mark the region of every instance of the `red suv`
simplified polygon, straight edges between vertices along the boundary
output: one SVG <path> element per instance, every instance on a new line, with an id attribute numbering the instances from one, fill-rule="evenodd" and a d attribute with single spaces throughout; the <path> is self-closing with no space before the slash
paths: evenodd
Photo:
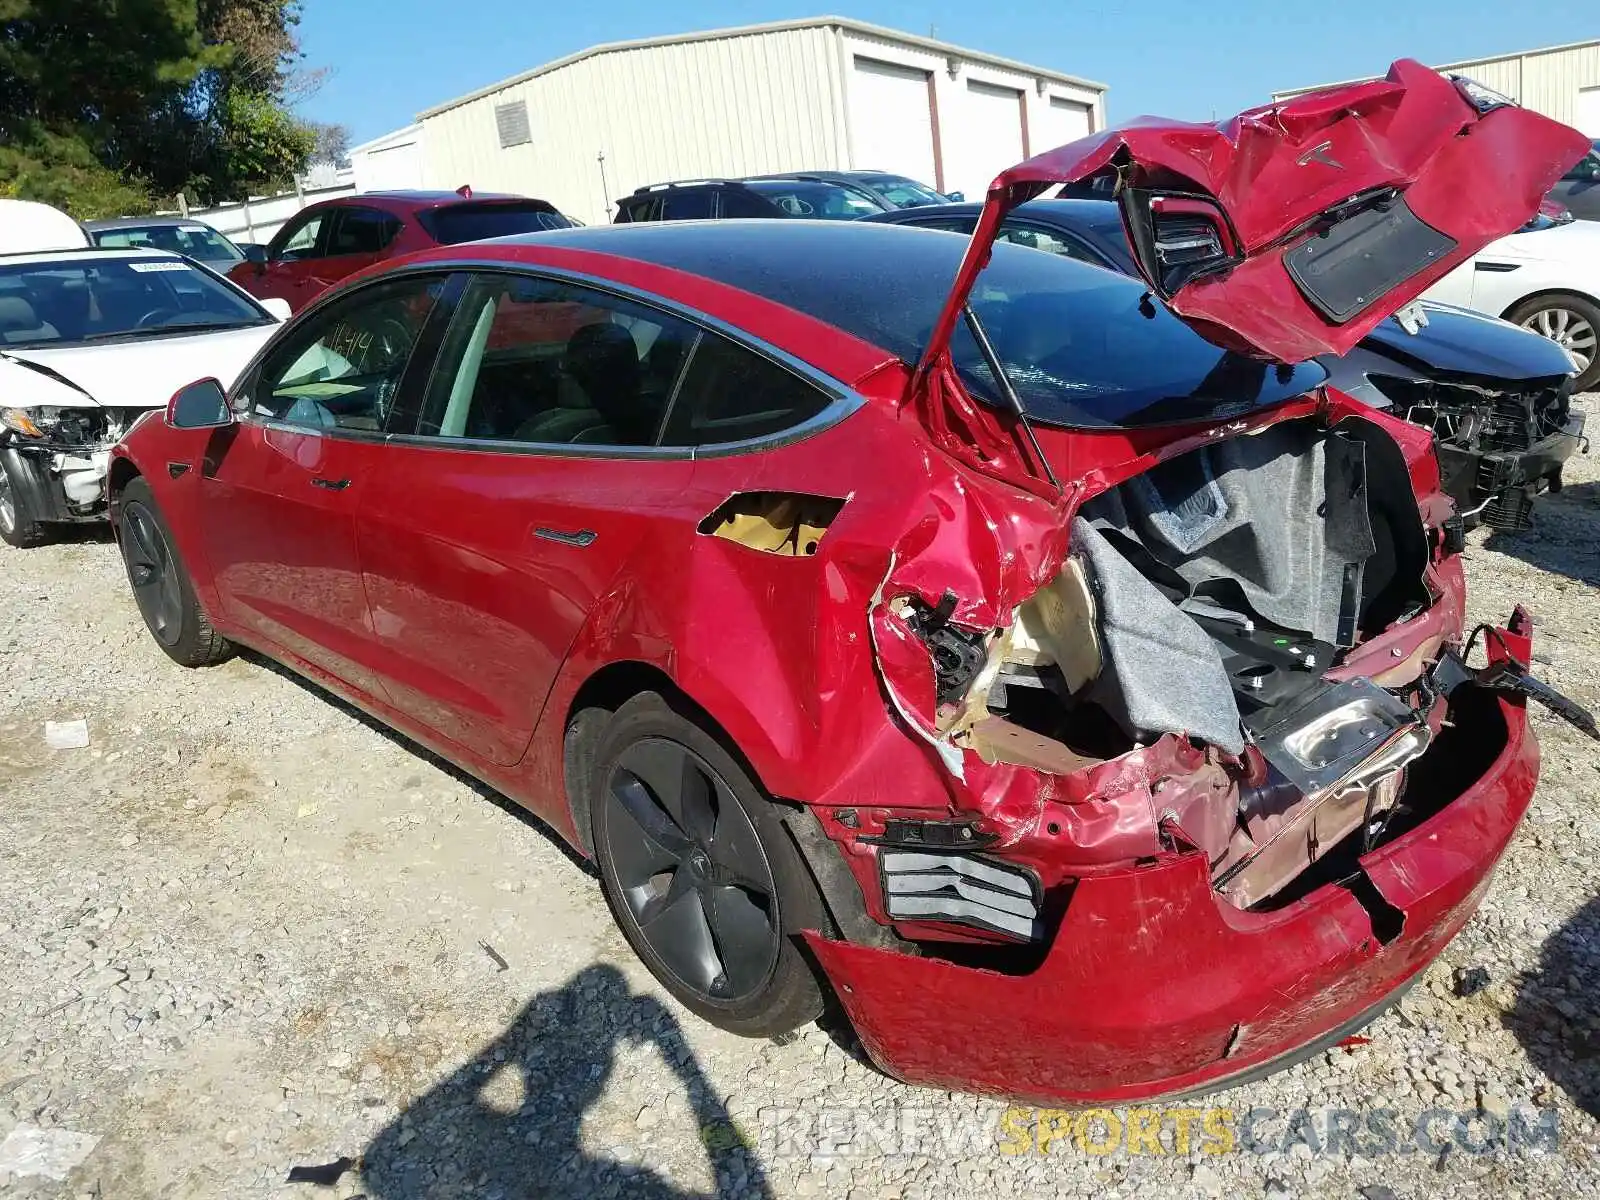
<path id="1" fill-rule="evenodd" d="M 334 283 L 377 262 L 435 246 L 568 227 L 573 223 L 546 201 L 519 196 L 496 194 L 474 195 L 468 186 L 453 192 L 401 191 L 363 194 L 309 205 L 283 226 L 267 247 L 244 247 L 247 260 L 230 269 L 228 277 L 258 298 L 282 297 L 297 311 Z"/>

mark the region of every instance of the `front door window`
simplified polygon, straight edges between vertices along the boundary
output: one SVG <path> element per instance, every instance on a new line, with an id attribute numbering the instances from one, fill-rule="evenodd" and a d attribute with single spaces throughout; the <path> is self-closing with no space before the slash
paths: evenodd
<path id="1" fill-rule="evenodd" d="M 250 410 L 256 416 L 296 426 L 377 432 L 384 430 L 412 352 L 444 285 L 440 276 L 410 276 L 364 288 L 300 325 L 272 351 L 249 386 Z"/>

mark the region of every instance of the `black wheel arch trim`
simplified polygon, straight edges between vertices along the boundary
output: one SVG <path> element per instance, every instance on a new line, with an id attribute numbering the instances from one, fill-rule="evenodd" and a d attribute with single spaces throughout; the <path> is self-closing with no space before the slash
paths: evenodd
<path id="1" fill-rule="evenodd" d="M 84 519 L 67 508 L 65 495 L 58 485 L 54 485 L 42 467 L 14 443 L 0 448 L 0 461 L 5 464 L 15 490 L 19 516 L 25 508 L 32 520 L 50 522 L 77 522 Z"/>

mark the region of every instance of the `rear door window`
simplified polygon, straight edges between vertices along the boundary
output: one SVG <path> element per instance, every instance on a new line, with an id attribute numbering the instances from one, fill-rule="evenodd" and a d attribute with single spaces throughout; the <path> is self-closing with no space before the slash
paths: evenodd
<path id="1" fill-rule="evenodd" d="M 336 210 L 333 228 L 325 253 L 330 256 L 381 253 L 398 234 L 402 226 L 401 221 L 392 214 L 363 207 L 346 207 Z"/>
<path id="2" fill-rule="evenodd" d="M 475 277 L 456 307 L 428 387 L 416 432 L 420 436 L 542 445 L 653 446 L 698 330 L 691 323 L 644 305 L 572 284 L 528 276 L 488 273 Z"/>
<path id="3" fill-rule="evenodd" d="M 1059 232 L 1023 222 L 1008 222 L 998 235 L 997 240 L 1070 258 L 1097 266 L 1107 265 L 1104 259 L 1090 250 L 1075 238 Z"/>
<path id="4" fill-rule="evenodd" d="M 645 222 L 660 220 L 660 196 L 646 196 L 629 199 L 620 203 L 616 223 Z"/>
<path id="5" fill-rule="evenodd" d="M 721 192 L 721 216 L 725 218 L 771 218 L 780 214 L 766 201 L 740 187 L 728 187 Z"/>
<path id="6" fill-rule="evenodd" d="M 827 182 L 804 180 L 763 179 L 746 181 L 745 186 L 772 202 L 788 216 L 812 219 L 852 219 L 886 210 L 867 194 L 855 188 Z"/>
<path id="7" fill-rule="evenodd" d="M 715 191 L 710 188 L 688 188 L 669 191 L 665 196 L 663 220 L 679 220 L 708 219 L 714 216 Z"/>

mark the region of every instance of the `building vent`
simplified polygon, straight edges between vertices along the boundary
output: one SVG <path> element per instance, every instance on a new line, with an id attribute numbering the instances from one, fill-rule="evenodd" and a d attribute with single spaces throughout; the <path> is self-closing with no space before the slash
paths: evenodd
<path id="1" fill-rule="evenodd" d="M 519 101 L 496 105 L 494 112 L 500 148 L 504 149 L 531 143 L 532 139 L 526 101 Z"/>

